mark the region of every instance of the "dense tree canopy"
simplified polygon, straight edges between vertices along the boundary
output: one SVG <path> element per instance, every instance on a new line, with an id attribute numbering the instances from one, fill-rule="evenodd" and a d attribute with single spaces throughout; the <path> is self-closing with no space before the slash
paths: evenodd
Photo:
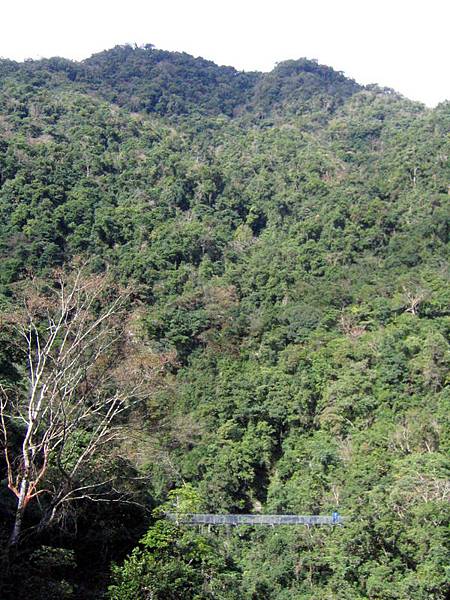
<path id="1" fill-rule="evenodd" d="M 121 415 L 121 432 L 97 460 L 90 485 L 102 484 L 97 500 L 81 499 L 45 530 L 37 527 L 52 500 L 44 485 L 26 510 L 24 542 L 1 576 L 2 597 L 53 598 L 161 598 L 397 600 L 444 600 L 448 559 L 449 475 L 448 314 L 448 199 L 450 104 L 428 109 L 385 88 L 361 86 L 332 69 L 306 59 L 282 62 L 270 73 L 244 73 L 181 53 L 172 53 L 147 47 L 120 46 L 79 63 L 57 58 L 19 63 L 0 59 L 0 308 L 5 316 L 17 310 L 17 290 L 36 277 L 56 291 L 55 269 L 82 263 L 91 274 L 128 289 L 124 334 L 136 353 L 162 366 L 146 398 Z M 345 526 L 332 528 L 243 528 L 205 532 L 163 521 L 161 511 L 178 497 L 186 497 L 204 511 L 329 514 L 335 509 L 350 517 Z M 0 385 L 18 400 L 27 396 L 26 350 L 7 318 L 0 321 Z M 14 499 L 7 487 L 7 463 L 0 461 L 0 540 L 6 547 L 13 520 Z M 7 415 L 7 455 L 19 467 L 24 428 L 19 419 Z M 72 459 L 82 456 L 92 432 L 87 425 L 78 431 Z M 58 463 L 48 465 L 56 478 Z M 45 318 L 36 326 L 43 335 Z"/>

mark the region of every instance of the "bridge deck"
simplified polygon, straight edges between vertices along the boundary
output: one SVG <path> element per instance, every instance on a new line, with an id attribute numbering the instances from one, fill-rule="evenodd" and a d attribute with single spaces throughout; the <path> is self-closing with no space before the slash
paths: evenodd
<path id="1" fill-rule="evenodd" d="M 257 514 L 188 514 L 166 513 L 167 518 L 178 523 L 195 524 L 222 525 L 270 525 L 274 526 L 283 525 L 335 525 L 342 524 L 345 518 L 337 514 L 332 516 L 326 515 L 279 515 Z"/>

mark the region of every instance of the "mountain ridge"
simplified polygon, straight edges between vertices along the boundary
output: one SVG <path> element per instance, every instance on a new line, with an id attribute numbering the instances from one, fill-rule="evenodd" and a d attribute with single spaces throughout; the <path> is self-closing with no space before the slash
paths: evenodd
<path id="1" fill-rule="evenodd" d="M 263 117 L 295 100 L 295 91 L 299 92 L 297 103 L 291 110 L 308 109 L 308 102 L 312 96 L 321 93 L 323 102 L 332 113 L 335 104 L 340 104 L 354 93 L 365 88 L 338 71 L 320 64 L 314 59 L 287 60 L 279 63 L 269 72 L 239 71 L 232 67 L 218 65 L 201 57 L 194 57 L 186 53 L 160 50 L 148 44 L 144 46 L 121 45 L 95 54 L 81 61 L 73 61 L 58 57 L 46 59 L 25 61 L 20 63 L 6 59 L 0 59 L 0 69 L 3 73 L 42 70 L 66 75 L 68 81 L 86 86 L 92 91 L 99 91 L 100 86 L 105 98 L 118 103 L 132 110 L 139 110 L 164 115 L 185 115 L 194 110 L 203 114 L 232 116 L 243 111 L 256 112 Z"/>

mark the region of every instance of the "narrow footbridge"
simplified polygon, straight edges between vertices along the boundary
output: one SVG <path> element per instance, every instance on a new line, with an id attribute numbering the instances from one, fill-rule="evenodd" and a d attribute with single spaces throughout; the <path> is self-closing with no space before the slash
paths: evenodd
<path id="1" fill-rule="evenodd" d="M 178 523 L 201 525 L 268 525 L 272 526 L 291 525 L 305 525 L 309 526 L 320 525 L 342 525 L 346 518 L 335 511 L 332 515 L 280 515 L 258 514 L 204 514 L 194 513 L 188 514 L 166 513 L 167 518 Z"/>

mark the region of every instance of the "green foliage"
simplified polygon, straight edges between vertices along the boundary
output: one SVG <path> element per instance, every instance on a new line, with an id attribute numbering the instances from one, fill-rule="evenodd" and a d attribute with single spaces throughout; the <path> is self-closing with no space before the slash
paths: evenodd
<path id="1" fill-rule="evenodd" d="M 177 599 L 181 598 L 198 600 L 221 597 L 224 591 L 229 599 L 235 597 L 233 592 L 234 580 L 231 574 L 226 572 L 227 567 L 225 558 L 219 555 L 216 548 L 207 537 L 165 521 L 157 521 L 141 540 L 140 547 L 135 549 L 121 567 L 113 567 L 113 584 L 109 589 L 109 597 L 113 600 L 134 600 L 150 596 L 156 600 Z"/>
<path id="2" fill-rule="evenodd" d="M 11 571 L 17 579 L 15 586 L 15 592 L 31 600 L 39 600 L 45 597 L 57 598 L 63 600 L 71 600 L 76 598 L 74 586 L 71 581 L 76 564 L 73 550 L 48 546 L 40 546 L 30 554 L 25 565 L 21 565 L 19 570 L 14 564 Z"/>
<path id="3" fill-rule="evenodd" d="M 448 361 L 449 354 L 448 199 L 450 104 L 443 103 L 431 111 L 387 89 L 360 86 L 334 70 L 305 59 L 280 63 L 271 73 L 243 73 L 183 54 L 147 47 L 120 46 L 79 63 L 57 58 L 41 61 L 0 61 L 0 298 L 2 310 L 11 311 L 14 285 L 30 275 L 49 276 L 53 268 L 83 258 L 94 272 L 109 270 L 120 284 L 133 286 L 129 333 L 135 342 L 172 355 L 163 384 L 140 410 L 123 420 L 126 438 L 114 456 L 102 457 L 121 473 L 127 498 L 138 489 L 139 501 L 162 513 L 248 511 L 329 514 L 335 507 L 350 518 L 344 527 L 200 532 L 160 520 L 144 519 L 139 509 L 78 504 L 65 520 L 81 524 L 75 535 L 52 533 L 44 555 L 36 538 L 32 544 L 61 597 L 99 597 L 106 584 L 108 562 L 116 560 L 109 598 L 194 598 L 299 600 L 444 600 L 446 592 L 449 428 Z M 13 333 L 2 324 L 0 332 L 0 383 L 19 385 L 24 362 Z M 71 565 L 56 566 L 54 552 L 65 552 L 74 546 L 78 573 L 88 573 L 84 588 Z M 9 492 L 0 488 L 0 515 L 10 519 Z M 11 444 L 21 444 L 19 429 Z M 21 562 L 17 572 L 29 573 Z"/>

